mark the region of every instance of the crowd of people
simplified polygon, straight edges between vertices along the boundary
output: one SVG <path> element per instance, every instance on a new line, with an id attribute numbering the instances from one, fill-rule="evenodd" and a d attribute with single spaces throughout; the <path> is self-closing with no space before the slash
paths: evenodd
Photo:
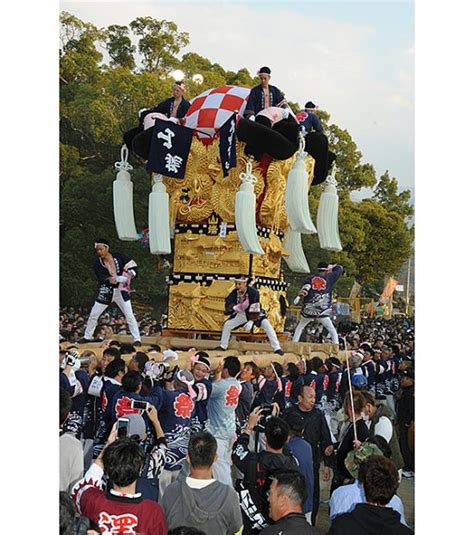
<path id="1" fill-rule="evenodd" d="M 344 325 L 341 347 L 347 344 L 347 358 L 317 357 L 290 362 L 276 356 L 275 361 L 261 369 L 252 361 L 228 356 L 213 366 L 207 352 L 190 350 L 186 364 L 179 367 L 177 352 L 156 346 L 146 350 L 110 340 L 97 352 L 79 350 L 69 342 L 63 343 L 59 358 L 60 372 L 61 533 L 184 533 L 230 534 L 315 533 L 320 503 L 320 480 L 331 482 L 329 512 L 331 533 L 381 533 L 383 525 L 393 533 L 411 533 L 404 516 L 404 506 L 396 492 L 402 477 L 414 478 L 414 321 L 408 318 L 389 320 L 365 319 L 359 324 Z M 80 323 L 81 313 L 62 309 L 63 322 Z"/>
<path id="2" fill-rule="evenodd" d="M 77 307 L 61 307 L 59 319 L 59 329 L 60 341 L 68 341 L 72 343 L 78 342 L 84 336 L 89 310 L 85 308 Z M 115 335 L 128 334 L 127 327 L 127 321 L 117 308 L 111 308 L 99 317 L 95 340 L 106 340 Z M 141 336 L 159 336 L 166 325 L 166 316 L 164 313 L 160 319 L 153 318 L 150 313 L 137 313 L 136 316 L 139 329 Z"/>

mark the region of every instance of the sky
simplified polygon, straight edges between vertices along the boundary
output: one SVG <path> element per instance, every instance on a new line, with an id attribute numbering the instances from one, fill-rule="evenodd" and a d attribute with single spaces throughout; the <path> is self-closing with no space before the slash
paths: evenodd
<path id="1" fill-rule="evenodd" d="M 381 0 L 367 2 L 351 1 L 323 1 L 289 2 L 267 1 L 242 2 L 156 1 L 146 2 L 61 2 L 60 8 L 100 27 L 116 24 L 128 24 L 139 15 L 176 21 L 179 30 L 189 32 L 191 44 L 181 52 L 193 51 L 234 72 L 246 66 L 253 75 L 264 64 L 272 69 L 272 83 L 281 89 L 289 100 L 303 104 L 310 99 L 331 114 L 330 121 L 349 131 L 363 156 L 363 161 L 374 165 L 378 177 L 387 171 L 398 180 L 400 190 L 410 189 L 413 197 L 414 179 L 414 5 L 412 1 L 392 2 Z M 361 190 L 354 199 L 370 195 L 370 190 Z"/>

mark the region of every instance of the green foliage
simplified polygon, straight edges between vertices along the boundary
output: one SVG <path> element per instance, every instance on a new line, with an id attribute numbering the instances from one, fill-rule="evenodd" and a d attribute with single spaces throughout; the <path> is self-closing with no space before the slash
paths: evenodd
<path id="1" fill-rule="evenodd" d="M 210 59 L 191 51 L 178 58 L 180 51 L 190 43 L 188 33 L 180 32 L 174 22 L 146 17 L 138 17 L 127 26 L 113 25 L 100 29 L 66 12 L 60 14 L 60 80 L 61 288 L 61 303 L 75 305 L 89 305 L 94 298 L 97 284 L 91 266 L 95 256 L 92 247 L 93 239 L 99 235 L 111 239 L 112 247 L 130 254 L 140 265 L 140 276 L 134 285 L 138 301 L 162 304 L 167 291 L 164 281 L 165 272 L 155 272 L 156 261 L 147 248 L 136 242 L 122 243 L 116 238 L 112 201 L 113 163 L 119 159 L 123 133 L 137 125 L 137 116 L 140 109 L 152 107 L 172 94 L 173 80 L 168 73 L 177 67 L 186 74 L 186 96 L 189 100 L 206 89 L 226 84 L 250 87 L 258 84 L 258 77 L 253 77 L 245 66 L 235 72 L 227 70 Z M 320 248 L 317 236 L 303 236 L 303 246 L 312 272 L 320 260 L 344 264 L 347 272 L 338 284 L 338 293 L 346 296 L 355 279 L 362 284 L 369 295 L 379 291 L 385 275 L 396 274 L 411 252 L 414 229 L 407 226 L 406 219 L 413 215 L 409 191 L 398 193 L 398 183 L 385 172 L 377 183 L 373 165 L 362 162 L 362 155 L 348 131 L 330 123 L 330 114 L 324 110 L 317 111 L 329 139 L 330 147 L 337 155 L 339 194 L 340 199 L 339 218 L 340 235 L 344 250 L 336 255 Z M 135 216 L 138 231 L 147 227 L 147 206 L 150 183 L 141 161 L 130 155 L 134 187 Z M 286 279 L 291 285 L 288 297 L 293 298 L 307 275 L 291 273 L 284 264 Z M 350 192 L 375 186 L 375 196 L 371 199 L 357 204 L 350 200 Z M 315 222 L 322 186 L 311 187 L 309 198 L 312 217 Z M 100 46 L 104 47 L 110 57 L 110 64 L 104 64 Z M 202 85 L 192 81 L 193 74 L 201 74 L 204 79 Z M 302 108 L 297 102 L 288 102 L 294 113 Z M 137 48 L 132 43 L 132 34 L 138 37 Z"/>
<path id="2" fill-rule="evenodd" d="M 394 178 L 390 178 L 388 170 L 387 169 L 380 179 L 374 191 L 374 198 L 380 202 L 383 206 L 396 211 L 401 215 L 405 217 L 409 217 L 413 216 L 414 212 L 413 208 L 410 204 L 410 192 L 407 190 L 398 193 L 398 181 Z"/>
<path id="3" fill-rule="evenodd" d="M 143 57 L 143 65 L 146 71 L 157 71 L 160 75 L 168 74 L 172 68 L 176 67 L 179 62 L 176 56 L 182 48 L 189 44 L 189 35 L 185 32 L 179 32 L 176 24 L 171 21 L 153 19 L 152 17 L 138 17 L 130 23 L 130 27 L 133 33 L 140 37 L 138 44 L 139 51 Z"/>
<path id="4" fill-rule="evenodd" d="M 120 66 L 130 70 L 135 69 L 135 64 L 134 55 L 136 48 L 132 43 L 129 34 L 129 30 L 128 26 L 112 25 L 107 28 L 105 35 L 105 43 L 109 54 L 111 58 L 111 66 L 114 67 Z"/>

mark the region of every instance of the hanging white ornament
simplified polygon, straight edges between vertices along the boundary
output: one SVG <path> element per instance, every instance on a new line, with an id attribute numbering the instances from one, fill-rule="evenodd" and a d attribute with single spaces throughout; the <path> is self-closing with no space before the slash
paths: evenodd
<path id="1" fill-rule="evenodd" d="M 312 220 L 309 208 L 308 187 L 308 175 L 306 169 L 305 160 L 307 153 L 303 150 L 305 141 L 302 133 L 300 131 L 299 138 L 299 148 L 295 162 L 290 171 L 288 176 L 285 194 L 285 205 L 288 217 L 289 224 L 292 230 L 304 234 L 311 234 L 316 233 L 316 229 Z"/>
<path id="2" fill-rule="evenodd" d="M 283 246 L 289 254 L 288 256 L 283 256 L 283 257 L 291 271 L 299 273 L 310 273 L 310 269 L 302 247 L 301 238 L 301 234 L 288 227 L 284 240 Z"/>
<path id="3" fill-rule="evenodd" d="M 134 218 L 133 199 L 133 185 L 129 171 L 134 168 L 128 162 L 128 149 L 124 143 L 121 148 L 121 161 L 115 163 L 115 168 L 118 172 L 116 178 L 113 183 L 113 197 L 114 217 L 117 233 L 120 240 L 129 241 L 134 241 L 138 239 Z"/>
<path id="4" fill-rule="evenodd" d="M 249 159 L 246 164 L 246 171 L 240 174 L 241 185 L 239 190 L 236 194 L 235 207 L 235 221 L 237 233 L 242 247 L 248 253 L 259 255 L 263 255 L 264 253 L 257 236 L 256 219 L 256 198 L 254 190 L 254 186 L 257 180 L 252 173 L 252 163 Z"/>
<path id="5" fill-rule="evenodd" d="M 162 181 L 162 175 L 153 173 L 152 175 L 154 183 L 152 191 L 149 195 L 149 209 L 148 213 L 149 227 L 149 246 L 151 254 L 171 254 L 171 249 L 169 215 L 169 196 L 165 186 Z"/>
<path id="6" fill-rule="evenodd" d="M 335 177 L 337 168 L 334 162 L 331 174 L 326 180 L 324 190 L 321 195 L 317 216 L 317 229 L 321 248 L 336 252 L 342 251 L 342 246 L 340 241 L 338 223 L 338 202 L 337 183 Z"/>

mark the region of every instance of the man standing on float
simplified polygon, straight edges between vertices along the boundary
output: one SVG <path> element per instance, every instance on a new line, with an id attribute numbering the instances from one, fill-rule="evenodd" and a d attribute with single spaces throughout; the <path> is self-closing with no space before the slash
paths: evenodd
<path id="1" fill-rule="evenodd" d="M 286 107 L 287 103 L 283 93 L 275 86 L 270 85 L 269 81 L 271 77 L 271 71 L 269 67 L 263 66 L 257 74 L 260 80 L 260 85 L 253 87 L 250 92 L 247 102 L 246 108 L 244 112 L 244 117 L 249 117 L 257 115 L 260 111 L 270 107 Z"/>
<path id="2" fill-rule="evenodd" d="M 130 299 L 130 285 L 131 279 L 137 277 L 138 267 L 135 261 L 123 253 L 110 251 L 110 245 L 108 241 L 101 239 L 94 242 L 94 248 L 98 256 L 93 267 L 99 283 L 99 290 L 88 320 L 84 336 L 79 342 L 84 343 L 92 341 L 99 317 L 108 307 L 112 302 L 116 303 L 126 318 L 133 341 L 133 345 L 137 346 L 141 345 L 140 334 L 137 322 L 134 316 Z"/>
<path id="3" fill-rule="evenodd" d="M 228 320 L 224 322 L 220 344 L 217 350 L 226 350 L 230 339 L 231 331 L 245 324 L 245 329 L 249 332 L 254 324 L 264 329 L 268 337 L 270 343 L 275 353 L 283 355 L 277 336 L 265 313 L 261 308 L 259 301 L 259 292 L 255 288 L 248 286 L 249 280 L 245 275 L 235 279 L 235 288 L 226 299 L 225 304 L 225 314 L 231 316 Z"/>
<path id="4" fill-rule="evenodd" d="M 319 322 L 328 330 L 333 344 L 339 344 L 338 334 L 330 318 L 332 302 L 332 291 L 333 287 L 343 272 L 343 267 L 339 265 L 329 265 L 323 261 L 318 264 L 318 272 L 307 279 L 301 289 L 295 302 L 297 305 L 303 297 L 303 303 L 301 313 L 301 317 L 294 333 L 293 342 L 298 342 L 304 329 L 310 322 L 315 321 Z"/>

